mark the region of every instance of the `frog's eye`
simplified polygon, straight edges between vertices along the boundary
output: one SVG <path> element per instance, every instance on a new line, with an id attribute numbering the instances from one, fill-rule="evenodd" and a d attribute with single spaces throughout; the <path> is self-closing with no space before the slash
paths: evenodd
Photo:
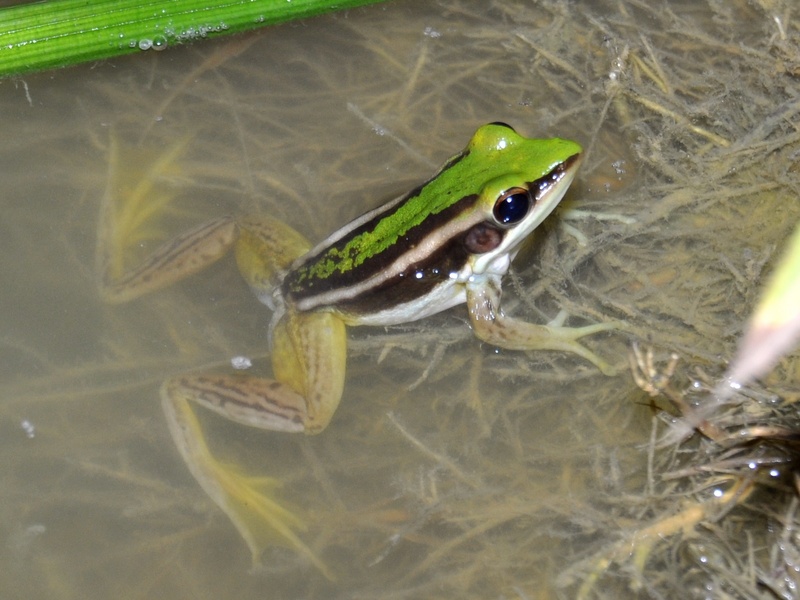
<path id="1" fill-rule="evenodd" d="M 529 191 L 523 188 L 514 187 L 501 194 L 496 201 L 493 210 L 493 215 L 498 224 L 506 226 L 510 226 L 519 223 L 527 214 L 530 208 L 534 204 Z"/>
<path id="2" fill-rule="evenodd" d="M 512 131 L 513 132 L 515 132 L 514 128 L 504 122 L 496 121 L 491 123 L 491 125 L 499 126 L 504 127 Z"/>

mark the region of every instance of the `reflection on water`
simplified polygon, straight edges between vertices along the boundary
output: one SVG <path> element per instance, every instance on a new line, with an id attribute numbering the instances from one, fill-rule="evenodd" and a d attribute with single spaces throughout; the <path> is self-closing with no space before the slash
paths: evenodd
<path id="1" fill-rule="evenodd" d="M 780 3 L 766 11 L 744 2 L 671 4 L 652 9 L 616 3 L 487 4 L 476 0 L 426 6 L 399 1 L 216 43 L 0 82 L 5 139 L 2 236 L 2 368 L 0 548 L 6 597 L 265 597 L 285 598 L 376 597 L 572 597 L 604 548 L 670 510 L 649 501 L 660 480 L 647 467 L 653 410 L 624 368 L 629 337 L 673 351 L 714 375 L 721 371 L 774 253 L 800 215 L 793 184 L 796 157 L 797 37 Z M 249 473 L 281 480 L 280 499 L 304 517 L 303 540 L 335 573 L 331 582 L 295 553 L 276 544 L 253 570 L 246 544 L 191 479 L 170 439 L 157 398 L 160 382 L 176 373 L 249 355 L 264 369 L 269 312 L 251 295 L 228 259 L 185 283 L 117 308 L 100 302 L 94 272 L 96 234 L 104 193 L 131 194 L 140 178 L 154 181 L 152 201 L 169 196 L 171 209 L 136 244 L 142 256 L 169 236 L 213 216 L 266 211 L 316 240 L 386 197 L 407 190 L 463 145 L 479 123 L 505 120 L 527 135 L 574 137 L 589 151 L 567 203 L 521 257 L 506 284 L 506 312 L 544 323 L 564 307 L 576 323 L 625 318 L 632 332 L 598 336 L 586 343 L 621 367 L 621 375 L 607 378 L 577 359 L 552 353 L 497 352 L 473 340 L 462 308 L 404 328 L 353 330 L 345 398 L 328 430 L 314 438 L 252 431 L 197 411 L 216 455 Z M 621 558 L 612 578 L 600 576 L 591 594 L 630 595 L 629 580 L 651 581 L 649 593 L 680 594 L 685 561 L 658 562 L 664 577 L 643 576 Z M 785 364 L 768 383 L 781 393 L 797 372 L 796 361 Z M 168 170 L 147 171 L 155 158 L 180 145 L 182 151 Z M 111 179 L 112 144 L 124 151 Z"/>

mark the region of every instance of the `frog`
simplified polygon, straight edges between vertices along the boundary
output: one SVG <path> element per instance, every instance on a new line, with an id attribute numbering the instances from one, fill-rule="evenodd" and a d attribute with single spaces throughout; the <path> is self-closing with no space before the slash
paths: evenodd
<path id="1" fill-rule="evenodd" d="M 560 203 L 576 174 L 584 152 L 577 142 L 559 138 L 526 138 L 506 123 L 496 122 L 479 127 L 463 150 L 449 159 L 432 177 L 400 196 L 357 217 L 314 246 L 292 227 L 268 215 L 221 216 L 200 224 L 161 246 L 136 266 L 121 274 L 101 276 L 100 287 L 104 301 L 119 305 L 157 291 L 201 271 L 232 252 L 241 275 L 260 301 L 274 312 L 268 331 L 273 377 L 261 377 L 245 373 L 189 372 L 169 378 L 161 388 L 162 404 L 173 439 L 195 480 L 229 517 L 256 556 L 263 544 L 247 511 L 261 505 L 264 520 L 324 571 L 326 567 L 308 550 L 293 530 L 301 525 L 287 510 L 255 490 L 252 482 L 221 463 L 211 454 L 192 406 L 201 407 L 239 424 L 273 431 L 318 434 L 327 428 L 343 396 L 346 371 L 347 326 L 390 326 L 417 321 L 465 303 L 473 335 L 491 346 L 513 350 L 541 350 L 573 353 L 596 366 L 603 373 L 614 374 L 614 368 L 577 340 L 616 328 L 612 321 L 575 327 L 535 324 L 506 315 L 501 308 L 502 282 L 521 246 Z"/>

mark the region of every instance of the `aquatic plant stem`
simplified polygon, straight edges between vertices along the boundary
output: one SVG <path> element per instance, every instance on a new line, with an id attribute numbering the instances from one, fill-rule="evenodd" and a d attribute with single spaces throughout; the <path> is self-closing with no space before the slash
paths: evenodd
<path id="1" fill-rule="evenodd" d="M 0 77 L 32 71 L 65 66 L 137 52 L 160 50 L 182 43 L 245 31 L 280 22 L 307 17 L 336 9 L 343 9 L 371 3 L 379 0 L 91 0 L 55 0 L 25 4 L 0 9 Z"/>

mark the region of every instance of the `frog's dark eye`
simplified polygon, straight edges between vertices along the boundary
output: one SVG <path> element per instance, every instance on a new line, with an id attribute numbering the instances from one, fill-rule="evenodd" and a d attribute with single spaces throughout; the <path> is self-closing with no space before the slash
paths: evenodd
<path id="1" fill-rule="evenodd" d="M 519 223 L 528 213 L 533 203 L 533 201 L 528 190 L 516 187 L 507 190 L 499 196 L 495 203 L 493 211 L 493 215 L 498 224 L 506 226 L 510 226 Z"/>

